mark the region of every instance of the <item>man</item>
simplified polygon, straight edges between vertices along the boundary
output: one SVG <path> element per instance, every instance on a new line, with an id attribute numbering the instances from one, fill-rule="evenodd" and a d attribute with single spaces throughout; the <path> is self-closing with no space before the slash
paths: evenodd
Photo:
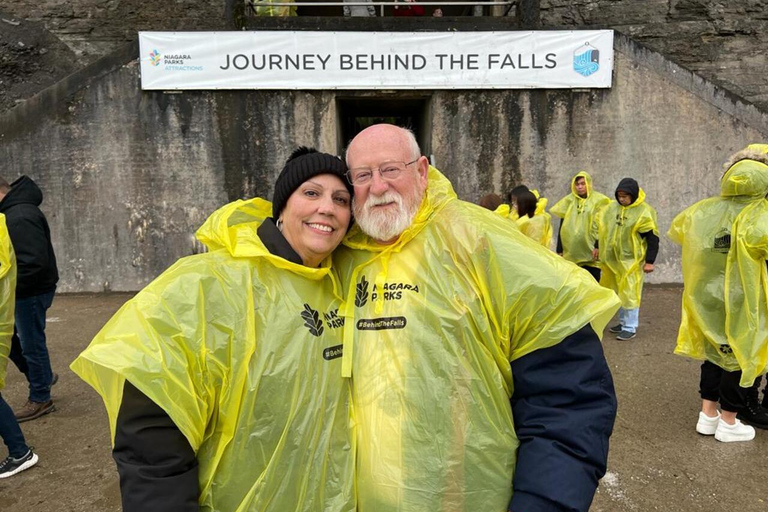
<path id="1" fill-rule="evenodd" d="M 16 254 L 18 265 L 18 275 L 16 291 L 15 328 L 10 358 L 29 381 L 29 397 L 25 405 L 15 412 L 18 422 L 29 421 L 54 411 L 55 407 L 50 394 L 51 386 L 55 383 L 56 377 L 51 368 L 45 333 L 46 312 L 52 303 L 58 279 L 58 272 L 47 220 L 39 208 L 43 200 L 42 192 L 32 179 L 24 175 L 10 185 L 0 177 L 0 213 L 5 214 L 9 233 Z"/>
<path id="2" fill-rule="evenodd" d="M 487 512 L 588 511 L 599 478 L 603 475 L 616 408 L 612 379 L 597 335 L 618 308 L 618 298 L 576 268 L 521 234 L 508 220 L 475 205 L 458 200 L 448 180 L 423 157 L 411 132 L 391 125 L 373 125 L 356 136 L 347 150 L 350 180 L 355 190 L 354 211 L 357 224 L 333 257 L 347 291 L 342 374 L 352 377 L 353 420 L 356 434 L 358 511 L 363 512 L 482 511 Z"/>
<path id="3" fill-rule="evenodd" d="M 593 250 L 597 244 L 596 219 L 598 212 L 611 201 L 608 197 L 592 189 L 592 178 L 586 171 L 581 171 L 574 176 L 571 182 L 571 193 L 559 201 L 550 209 L 550 213 L 562 219 L 558 232 L 557 248 L 556 252 L 567 260 L 572 262 L 585 269 L 599 282 L 601 273 L 599 265 L 593 258 Z"/>
<path id="4" fill-rule="evenodd" d="M 658 254 L 659 242 L 656 210 L 646 202 L 645 193 L 633 178 L 623 178 L 615 190 L 616 202 L 611 202 L 600 211 L 598 218 L 598 239 L 599 249 L 594 249 L 592 258 L 601 260 L 602 274 L 600 284 L 618 293 L 622 303 L 619 313 L 619 323 L 609 328 L 609 332 L 616 334 L 618 340 L 625 341 L 635 338 L 639 324 L 639 311 L 644 281 L 644 273 L 653 273 L 655 260 Z"/>
<path id="5" fill-rule="evenodd" d="M 726 329 L 728 304 L 723 293 L 726 283 L 726 264 L 734 247 L 732 243 L 732 226 L 739 213 L 749 205 L 762 200 L 768 190 L 768 146 L 764 146 L 762 151 L 746 149 L 734 154 L 725 165 L 725 172 L 722 177 L 720 195 L 697 202 L 676 216 L 668 232 L 669 238 L 682 246 L 682 265 L 684 286 L 681 321 L 675 353 L 703 361 L 701 368 L 700 391 L 702 406 L 696 429 L 701 435 L 713 435 L 721 442 L 750 441 L 755 434 L 754 428 L 741 424 L 736 414 L 753 426 L 768 428 L 768 413 L 758 405 L 758 389 L 750 383 L 747 390 L 738 386 L 742 376 L 739 363 L 729 343 Z M 719 401 L 722 413 L 716 409 Z M 742 331 L 747 324 L 742 322 Z"/>

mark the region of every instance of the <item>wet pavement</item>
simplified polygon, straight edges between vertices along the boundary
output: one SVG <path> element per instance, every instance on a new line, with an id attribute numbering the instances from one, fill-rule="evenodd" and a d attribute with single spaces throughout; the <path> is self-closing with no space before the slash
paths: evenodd
<path id="1" fill-rule="evenodd" d="M 759 430 L 753 442 L 724 444 L 697 434 L 694 429 L 700 404 L 698 393 L 699 363 L 673 355 L 679 319 L 681 288 L 647 287 L 640 315 L 640 327 L 638 337 L 628 342 L 619 342 L 606 333 L 604 347 L 613 373 L 619 399 L 618 417 L 610 449 L 608 473 L 602 482 L 591 508 L 591 512 L 658 511 L 673 512 L 768 511 L 768 431 Z M 60 374 L 60 380 L 53 390 L 56 411 L 37 420 L 22 424 L 27 439 L 41 456 L 38 466 L 9 479 L 0 480 L 0 510 L 39 511 L 120 511 L 120 500 L 118 478 L 110 453 L 109 429 L 105 412 L 99 396 L 67 369 L 68 365 L 87 344 L 99 329 L 130 295 L 129 294 L 58 296 L 49 312 L 48 336 L 54 370 Z M 26 383 L 14 368 L 9 368 L 8 388 L 2 394 L 12 406 L 20 405 L 26 397 Z"/>

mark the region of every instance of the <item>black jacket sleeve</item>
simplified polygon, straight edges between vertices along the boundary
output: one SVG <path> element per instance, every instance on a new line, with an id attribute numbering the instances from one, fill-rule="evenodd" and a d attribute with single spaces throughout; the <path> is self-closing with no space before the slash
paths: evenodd
<path id="1" fill-rule="evenodd" d="M 557 244 L 556 253 L 558 254 L 562 254 L 563 252 L 563 248 L 561 236 L 562 224 L 563 226 L 564 219 L 561 219 L 560 223 L 559 224 L 557 238 Z"/>
<path id="2" fill-rule="evenodd" d="M 514 391 L 511 402 L 516 432 L 520 442 L 513 485 L 514 491 L 508 510 L 515 512 L 587 512 L 591 503 L 600 478 L 605 474 L 609 441 L 616 414 L 617 404 L 613 382 L 599 338 L 588 324 L 556 346 L 536 351 L 511 363 L 514 382 Z"/>
<path id="3" fill-rule="evenodd" d="M 195 512 L 199 511 L 198 498 L 199 494 L 198 475 L 198 466 L 195 454 L 186 438 L 163 409 L 127 381 L 124 387 L 123 400 L 118 414 L 113 455 L 119 472 L 123 512 Z"/>
<path id="4" fill-rule="evenodd" d="M 647 249 L 646 253 L 645 262 L 648 263 L 653 264 L 657 257 L 659 249 L 659 237 L 651 231 L 643 233 L 640 233 L 640 236 L 646 240 L 647 244 Z"/>
<path id="5" fill-rule="evenodd" d="M 35 211 L 28 211 L 21 206 L 23 215 L 14 215 L 8 222 L 8 231 L 16 254 L 18 269 L 18 287 L 29 286 L 27 282 L 38 277 L 51 266 L 49 246 L 49 240 L 50 236 L 46 229 L 47 225 L 42 215 L 37 215 Z"/>

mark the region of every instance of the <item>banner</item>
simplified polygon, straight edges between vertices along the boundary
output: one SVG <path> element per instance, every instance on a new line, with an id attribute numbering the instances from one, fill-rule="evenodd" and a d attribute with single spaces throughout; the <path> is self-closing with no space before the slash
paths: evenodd
<path id="1" fill-rule="evenodd" d="M 139 32 L 142 90 L 201 89 L 507 89 L 530 88 L 610 88 L 612 81 L 613 55 L 613 30 L 592 31 L 412 32 L 249 31 L 241 32 Z"/>

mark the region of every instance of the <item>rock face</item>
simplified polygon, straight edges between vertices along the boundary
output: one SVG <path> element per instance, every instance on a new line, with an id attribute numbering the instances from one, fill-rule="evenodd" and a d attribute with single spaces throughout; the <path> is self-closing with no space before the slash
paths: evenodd
<path id="1" fill-rule="evenodd" d="M 542 28 L 554 28 L 571 26 L 583 28 L 612 28 L 661 53 L 671 60 L 695 72 L 751 102 L 763 110 L 768 110 L 768 14 L 768 1 L 750 0 L 709 1 L 703 0 L 541 0 L 540 23 Z"/>
<path id="2" fill-rule="evenodd" d="M 8 110 L 24 99 L 30 97 L 75 71 L 78 66 L 76 57 L 71 49 L 45 29 L 42 24 L 14 18 L 0 10 L 0 111 Z"/>
<path id="3" fill-rule="evenodd" d="M 62 40 L 77 56 L 80 65 L 88 64 L 135 39 L 139 30 L 221 30 L 227 28 L 224 11 L 227 3 L 223 0 L 177 0 L 165 2 L 147 2 L 143 0 L 72 0 L 65 2 L 58 0 L 14 0 L 3 5 L 6 16 L 40 23 L 55 36 Z"/>

